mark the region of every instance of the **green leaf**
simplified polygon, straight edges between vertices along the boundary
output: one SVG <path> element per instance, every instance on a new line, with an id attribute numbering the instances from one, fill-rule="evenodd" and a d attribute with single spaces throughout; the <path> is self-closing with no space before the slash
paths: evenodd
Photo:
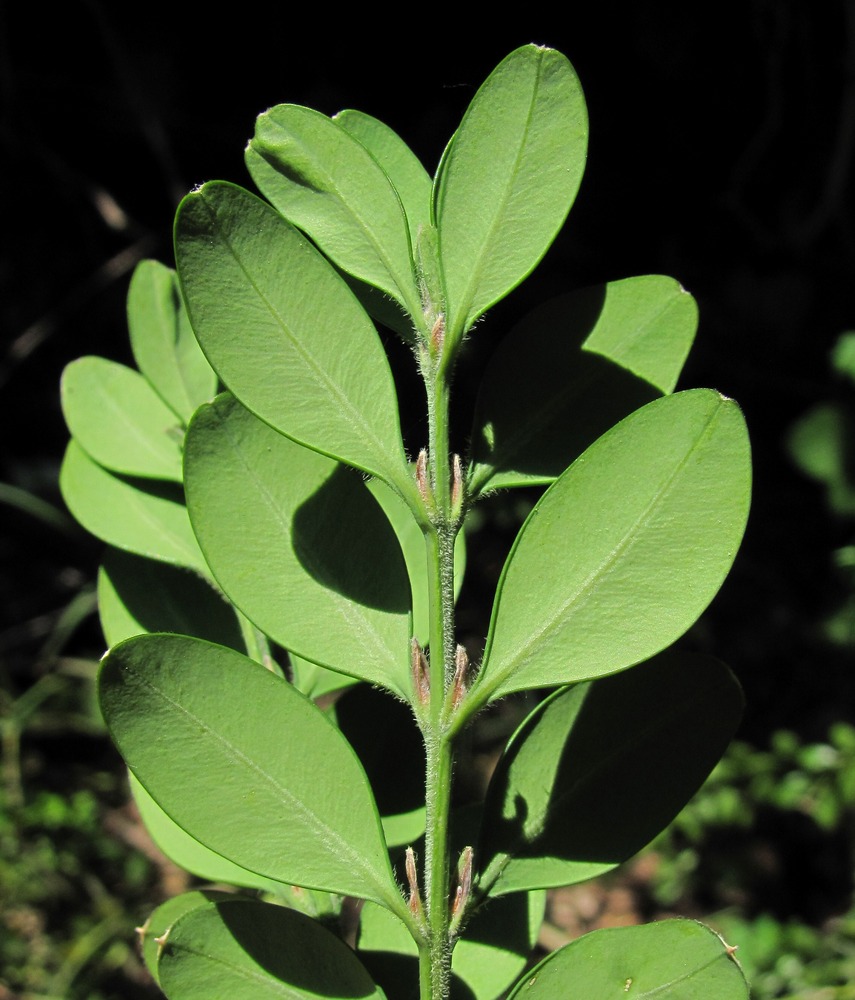
<path id="1" fill-rule="evenodd" d="M 613 361 L 666 394 L 673 392 L 683 366 L 693 343 L 698 324 L 698 309 L 694 299 L 674 278 L 658 275 L 648 275 L 611 282 L 604 286 L 605 297 L 602 312 L 584 344 L 584 349 Z"/>
<path id="2" fill-rule="evenodd" d="M 410 597 L 405 565 L 393 531 L 359 475 L 318 453 L 304 448 L 269 428 L 226 394 L 198 410 L 188 431 L 185 447 L 185 481 L 193 525 L 216 579 L 233 602 L 263 632 L 300 657 L 390 688 L 406 698 L 412 692 L 409 674 Z"/>
<path id="3" fill-rule="evenodd" d="M 142 954 L 145 964 L 155 981 L 159 981 L 157 965 L 161 947 L 156 939 L 161 938 L 180 916 L 210 901 L 229 899 L 232 894 L 214 890 L 196 890 L 171 898 L 158 907 L 138 930 L 142 947 Z"/>
<path id="4" fill-rule="evenodd" d="M 180 635 L 138 636 L 118 645 L 104 659 L 99 677 L 100 706 L 113 738 L 134 774 L 163 810 L 195 839 L 223 857 L 266 878 L 374 900 L 399 911 L 407 911 L 391 872 L 376 808 L 365 774 L 350 746 L 319 709 L 284 680 L 233 650 Z"/>
<path id="5" fill-rule="evenodd" d="M 671 278 L 655 275 L 622 280 L 580 290 L 542 304 L 515 326 L 494 354 L 481 384 L 472 433 L 472 463 L 468 484 L 471 492 L 552 481 L 593 441 L 626 415 L 661 394 L 672 392 L 693 340 L 697 323 L 696 302 Z"/>
<path id="6" fill-rule="evenodd" d="M 352 677 L 305 659 L 293 653 L 289 653 L 289 660 L 291 668 L 291 674 L 295 687 L 309 698 L 315 700 L 332 693 L 337 692 L 359 683 L 358 678 Z"/>
<path id="7" fill-rule="evenodd" d="M 73 439 L 67 447 L 60 474 L 60 485 L 63 497 L 71 513 L 81 525 L 98 538 L 118 548 L 150 558 L 193 569 L 208 577 L 209 571 L 193 534 L 186 509 L 181 501 L 179 488 L 153 481 L 131 480 L 113 475 L 92 460 Z"/>
<path id="8" fill-rule="evenodd" d="M 326 116 L 305 107 L 283 104 L 271 109 L 257 118 L 255 134 L 246 151 L 246 166 L 260 190 L 288 221 L 302 229 L 337 266 L 395 299 L 415 320 L 420 318 L 421 304 L 413 272 L 408 226 L 402 203 L 385 171 L 364 144 Z"/>
<path id="9" fill-rule="evenodd" d="M 426 548 L 424 533 L 408 507 L 398 496 L 379 480 L 370 480 L 367 486 L 384 511 L 398 539 L 408 572 L 412 596 L 413 616 L 413 634 L 423 646 L 427 644 L 429 633 L 429 586 L 425 570 Z M 464 578 L 466 562 L 466 547 L 464 533 L 460 531 L 455 542 L 454 586 L 455 598 L 459 595 Z"/>
<path id="10" fill-rule="evenodd" d="M 394 386 L 386 355 L 373 325 L 343 280 L 298 231 L 258 198 L 233 185 L 217 182 L 205 185 L 180 203 L 176 224 L 176 256 L 186 303 L 197 335 L 209 359 L 233 394 L 261 419 L 298 442 L 377 476 L 412 494 L 413 488 L 404 455 Z"/>
<path id="11" fill-rule="evenodd" d="M 402 138 L 391 128 L 372 116 L 356 110 L 348 109 L 337 113 L 332 120 L 363 145 L 371 154 L 387 175 L 400 199 L 406 215 L 412 245 L 415 245 L 420 227 L 430 225 L 432 186 L 432 180 L 422 164 Z"/>
<path id="12" fill-rule="evenodd" d="M 638 1000 L 654 996 L 660 1000 L 748 1000 L 749 990 L 739 965 L 721 938 L 704 925 L 688 920 L 669 920 L 645 925 L 599 930 L 586 935 L 550 955 L 531 971 L 525 973 L 508 1000 L 566 1000 L 571 982 L 574 995 L 587 1000 Z"/>
<path id="13" fill-rule="evenodd" d="M 452 958 L 452 998 L 463 995 L 479 1000 L 496 1000 L 523 969 L 535 945 L 544 914 L 547 894 L 540 892 L 497 900 L 475 914 L 455 948 Z M 361 959 L 390 996 L 407 996 L 407 986 L 416 983 L 418 976 L 416 945 L 403 923 L 381 907 L 366 903 L 362 910 L 358 948 Z M 403 963 L 398 956 L 406 956 L 411 960 Z"/>
<path id="14" fill-rule="evenodd" d="M 472 709 L 511 691 L 576 682 L 613 673 L 646 659 L 670 645 L 694 623 L 718 591 L 730 567 L 744 531 L 750 499 L 750 450 L 744 421 L 736 403 L 710 390 L 694 390 L 660 398 L 632 414 L 592 445 L 541 498 L 526 521 L 505 564 L 495 601 L 483 666 L 470 695 Z"/>
<path id="15" fill-rule="evenodd" d="M 529 44 L 513 52 L 496 69 L 476 93 L 445 155 L 435 188 L 435 209 L 447 299 L 447 335 L 455 345 L 477 318 L 524 279 L 539 262 L 560 229 L 576 195 L 584 169 L 587 141 L 587 115 L 581 87 L 572 66 L 561 53 Z"/>
<path id="16" fill-rule="evenodd" d="M 475 855 L 482 870 L 478 891 L 496 895 L 528 889 L 569 885 L 598 875 L 629 859 L 666 826 L 702 784 L 727 747 L 741 716 L 742 698 L 738 684 L 725 666 L 702 655 L 669 651 L 624 673 L 558 691 L 529 715 L 510 742 L 491 780 L 484 808 L 481 843 Z"/>
<path id="17" fill-rule="evenodd" d="M 156 846 L 175 864 L 208 882 L 223 883 L 276 893 L 286 892 L 288 887 L 250 871 L 221 856 L 203 845 L 174 822 L 131 773 L 130 778 L 130 788 L 142 821 Z"/>
<path id="18" fill-rule="evenodd" d="M 244 644 L 234 610 L 207 581 L 184 569 L 141 557 L 112 548 L 106 554 L 98 575 L 98 603 L 101 626 L 109 646 L 135 635 L 156 632 L 174 632 L 193 636 L 244 651 Z"/>
<path id="19" fill-rule="evenodd" d="M 171 926 L 157 966 L 162 987 L 170 1000 L 210 1000 L 215 997 L 228 997 L 232 1000 L 347 998 L 383 1000 L 384 994 L 373 982 L 351 949 L 345 943 L 313 919 L 285 907 L 249 900 L 217 901 L 191 910 Z"/>
<path id="20" fill-rule="evenodd" d="M 90 457 L 109 470 L 127 475 L 181 482 L 181 451 L 183 428 L 175 412 L 166 405 L 143 376 L 126 366 L 98 357 L 83 357 L 67 365 L 62 375 L 61 396 L 63 413 L 70 432 Z"/>
<path id="21" fill-rule="evenodd" d="M 128 321 L 132 350 L 139 369 L 167 404 L 187 423 L 198 405 L 211 399 L 217 391 L 217 377 L 206 360 L 197 342 L 182 302 L 175 273 L 157 261 L 147 260 L 140 263 L 134 271 L 128 294 Z"/>

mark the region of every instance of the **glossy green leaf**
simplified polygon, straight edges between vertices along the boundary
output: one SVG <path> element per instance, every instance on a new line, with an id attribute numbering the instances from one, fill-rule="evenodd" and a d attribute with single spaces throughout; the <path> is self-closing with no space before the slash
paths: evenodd
<path id="1" fill-rule="evenodd" d="M 180 826 L 212 851 L 266 878 L 374 900 L 398 910 L 405 907 L 391 873 L 379 819 L 367 779 L 351 747 L 319 709 L 284 680 L 233 650 L 183 636 L 156 635 L 135 637 L 115 647 L 105 656 L 99 677 L 100 703 L 105 720 L 130 769 L 156 802 Z"/>
<path id="2" fill-rule="evenodd" d="M 229 899 L 230 893 L 213 890 L 196 890 L 173 897 L 162 904 L 152 913 L 143 926 L 137 929 L 140 939 L 143 959 L 153 978 L 158 981 L 158 960 L 161 947 L 156 939 L 161 938 L 180 916 L 208 902 Z"/>
<path id="3" fill-rule="evenodd" d="M 328 998 L 351 998 L 355 1000 L 383 1000 L 384 994 L 373 982 L 351 949 L 342 940 L 310 918 L 289 908 L 251 900 L 216 901 L 189 911 L 171 926 L 158 963 L 160 982 L 170 1000 L 210 1000 L 224 996 L 232 1000 L 290 1000 Z"/>
<path id="4" fill-rule="evenodd" d="M 173 632 L 193 636 L 244 651 L 244 644 L 234 611 L 223 598 L 207 581 L 184 569 L 111 548 L 106 554 L 98 575 L 98 603 L 101 626 L 109 646 L 135 635 L 156 632 Z"/>
<path id="5" fill-rule="evenodd" d="M 306 107 L 284 104 L 271 109 L 256 120 L 255 134 L 246 151 L 246 164 L 258 188 L 289 222 L 302 229 L 337 266 L 395 299 L 411 316 L 420 317 L 421 305 L 413 271 L 407 220 L 401 201 L 390 178 L 365 145 L 329 118 Z"/>
<path id="6" fill-rule="evenodd" d="M 493 901 L 472 918 L 455 948 L 452 959 L 452 998 L 463 996 L 477 1000 L 494 1000 L 509 986 L 524 967 L 534 947 L 544 915 L 546 895 L 540 891 Z M 363 961 L 389 996 L 407 996 L 418 978 L 416 945 L 403 923 L 381 907 L 367 903 L 362 909 L 358 949 Z"/>
<path id="7" fill-rule="evenodd" d="M 481 841 L 476 853 L 481 870 L 480 891 L 497 895 L 526 889 L 562 886 L 592 878 L 629 859 L 669 823 L 702 784 L 727 747 L 742 714 L 741 689 L 727 668 L 713 659 L 695 654 L 669 651 L 626 672 L 556 692 L 529 715 L 510 742 L 492 778 L 484 808 Z"/>
<path id="8" fill-rule="evenodd" d="M 738 963 L 720 937 L 704 925 L 688 920 L 669 920 L 645 925 L 604 929 L 590 933 L 551 954 L 521 979 L 508 1000 L 568 1000 L 568 985 L 572 984 L 573 995 L 588 1000 L 639 1000 L 650 997 L 665 1000 L 748 1000 L 749 989 Z"/>
<path id="9" fill-rule="evenodd" d="M 242 867 L 214 852 L 192 837 L 172 820 L 149 794 L 136 778 L 130 772 L 130 788 L 142 821 L 156 846 L 175 864 L 198 877 L 213 883 L 223 883 L 275 893 L 287 892 L 288 887 Z"/>
<path id="10" fill-rule="evenodd" d="M 572 66 L 560 52 L 530 44 L 513 52 L 496 68 L 474 97 L 443 159 L 435 192 L 435 209 L 447 298 L 448 337 L 455 344 L 480 315 L 522 281 L 538 263 L 561 228 L 578 190 L 584 168 L 587 142 L 587 115 L 581 87 Z"/>
<path id="11" fill-rule="evenodd" d="M 410 594 L 405 565 L 394 532 L 357 473 L 276 433 L 226 394 L 198 411 L 188 431 L 185 447 L 185 484 L 193 525 L 216 579 L 232 601 L 263 632 L 299 656 L 392 689 L 406 698 L 409 693 Z"/>
<path id="12" fill-rule="evenodd" d="M 386 356 L 373 324 L 341 278 L 304 237 L 261 200 L 236 186 L 214 181 L 188 196 L 180 205 L 176 222 L 176 257 L 186 303 L 199 341 L 226 385 L 243 404 L 276 429 L 299 442 L 412 491 L 401 440 L 395 389 Z"/>
<path id="13" fill-rule="evenodd" d="M 415 244 L 420 227 L 430 225 L 432 186 L 431 178 L 420 161 L 400 136 L 388 126 L 374 117 L 359 111 L 346 109 L 333 116 L 333 121 L 361 143 L 370 152 L 389 178 L 402 203 L 406 215 L 412 244 Z"/>
<path id="14" fill-rule="evenodd" d="M 426 544 L 423 532 L 410 510 L 397 495 L 379 480 L 370 480 L 367 485 L 370 491 L 383 509 L 398 539 L 406 563 L 412 595 L 413 615 L 413 634 L 423 646 L 427 644 L 429 633 L 429 596 L 426 569 Z M 456 598 L 459 594 L 464 578 L 466 562 L 466 548 L 464 532 L 460 531 L 455 542 L 454 590 Z"/>
<path id="15" fill-rule="evenodd" d="M 181 481 L 181 451 L 183 428 L 177 414 L 166 405 L 143 376 L 126 366 L 98 357 L 84 357 L 70 363 L 64 370 L 61 385 L 62 409 L 69 431 L 91 458 L 109 470 L 131 476 Z"/>
<path id="16" fill-rule="evenodd" d="M 494 355 L 481 383 L 472 433 L 472 465 L 468 488 L 475 495 L 485 490 L 553 481 L 593 441 L 629 413 L 661 394 L 672 392 L 693 340 L 697 323 L 697 308 L 693 298 L 672 279 L 655 275 L 626 279 L 573 292 L 540 305 L 513 328 Z"/>
<path id="17" fill-rule="evenodd" d="M 193 534 L 188 516 L 178 487 L 153 481 L 131 480 L 113 475 L 91 459 L 73 439 L 68 445 L 60 472 L 60 485 L 65 503 L 78 522 L 95 536 L 115 547 L 150 558 L 194 569 L 207 576 L 209 571 Z"/>
<path id="18" fill-rule="evenodd" d="M 175 273 L 155 260 L 141 261 L 133 273 L 128 295 L 128 321 L 132 350 L 139 369 L 167 404 L 187 423 L 198 405 L 213 398 L 217 390 L 217 377 L 206 360 L 197 342 L 182 302 Z"/>
<path id="19" fill-rule="evenodd" d="M 541 498 L 524 525 L 505 564 L 494 605 L 483 665 L 471 695 L 473 707 L 511 691 L 587 680 L 615 672 L 649 658 L 672 643 L 694 623 L 718 591 L 732 563 L 744 530 L 750 499 L 750 450 L 744 421 L 736 403 L 710 390 L 694 390 L 660 398 L 632 414 L 593 444 Z"/>

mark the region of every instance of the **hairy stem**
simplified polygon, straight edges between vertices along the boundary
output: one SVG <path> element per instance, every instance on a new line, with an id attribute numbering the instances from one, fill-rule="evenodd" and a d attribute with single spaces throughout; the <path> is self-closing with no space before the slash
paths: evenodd
<path id="1" fill-rule="evenodd" d="M 439 366 L 423 359 L 422 369 L 427 392 L 429 429 L 428 474 L 433 510 L 425 532 L 429 598 L 430 703 L 422 721 L 426 755 L 426 843 L 424 875 L 427 940 L 420 950 L 420 1000 L 447 1000 L 450 981 L 451 950 L 449 892 L 449 848 L 448 839 L 453 763 L 453 744 L 447 733 L 445 706 L 447 689 L 453 675 L 455 651 L 454 630 L 454 545 L 457 528 L 457 516 L 453 509 L 448 430 L 449 389 L 446 376 L 439 373 Z"/>

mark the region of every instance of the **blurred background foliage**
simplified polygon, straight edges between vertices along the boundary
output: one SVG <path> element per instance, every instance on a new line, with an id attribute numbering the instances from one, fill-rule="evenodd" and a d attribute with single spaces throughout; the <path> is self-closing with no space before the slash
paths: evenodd
<path id="1" fill-rule="evenodd" d="M 661 0 L 540 14 L 537 8 L 450 25 L 443 10 L 413 14 L 417 27 L 360 8 L 334 18 L 315 10 L 251 4 L 221 15 L 176 1 L 126 9 L 102 0 L 72 0 L 47 12 L 37 5 L 0 4 L 0 130 L 4 182 L 0 187 L 0 556 L 0 999 L 157 997 L 135 950 L 134 930 L 156 903 L 186 886 L 189 879 L 155 851 L 128 802 L 124 774 L 98 719 L 92 681 L 104 644 L 94 616 L 93 581 L 101 547 L 69 521 L 57 493 L 57 469 L 66 438 L 58 401 L 59 375 L 66 362 L 88 353 L 130 362 L 123 307 L 131 269 L 144 256 L 171 263 L 171 220 L 178 199 L 195 184 L 217 176 L 247 184 L 241 155 L 257 113 L 282 100 L 332 113 L 350 105 L 392 124 L 432 169 L 475 87 L 511 48 L 531 40 L 558 47 L 573 61 L 587 94 L 592 127 L 588 169 L 568 224 L 535 277 L 479 325 L 458 373 L 458 426 L 466 428 L 473 378 L 500 333 L 535 302 L 573 287 L 643 273 L 671 273 L 698 298 L 702 322 L 681 386 L 708 385 L 738 399 L 746 413 L 755 452 L 756 488 L 748 534 L 732 576 L 685 644 L 713 652 L 732 666 L 746 690 L 747 710 L 739 738 L 698 797 L 644 855 L 605 881 L 554 894 L 541 944 L 549 948 L 591 927 L 683 913 L 710 921 L 738 951 L 758 998 L 855 999 L 855 334 L 855 187 L 855 3 L 851 0 L 750 0 L 676 7 Z M 530 500 L 500 495 L 481 506 L 471 542 L 483 555 L 470 563 L 459 612 L 462 638 L 478 648 L 503 558 Z M 483 719 L 468 749 L 471 767 L 460 787 L 474 788 L 524 707 L 510 701 Z M 403 384 L 411 448 L 419 446 L 419 392 L 402 349 L 388 341 Z"/>

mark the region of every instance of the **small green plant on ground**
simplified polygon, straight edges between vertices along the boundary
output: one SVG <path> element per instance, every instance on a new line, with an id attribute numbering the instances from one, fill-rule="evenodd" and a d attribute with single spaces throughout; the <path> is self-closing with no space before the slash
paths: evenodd
<path id="1" fill-rule="evenodd" d="M 769 749 L 761 750 L 736 740 L 696 796 L 652 846 L 658 863 L 649 887 L 656 902 L 663 907 L 681 906 L 687 898 L 708 895 L 718 899 L 721 909 L 709 918 L 726 938 L 740 941 L 739 957 L 750 981 L 754 1000 L 846 1000 L 855 996 L 855 912 L 851 897 L 852 874 L 855 869 L 852 834 L 855 811 L 855 728 L 841 721 L 830 726 L 826 740 L 806 743 L 791 731 L 774 732 Z M 831 893 L 825 882 L 834 883 L 839 904 L 809 924 L 789 898 L 794 880 L 788 857 L 775 856 L 775 845 L 766 838 L 758 839 L 758 830 L 778 830 L 787 823 L 799 831 L 791 851 L 813 867 L 800 878 L 811 890 L 799 909 L 816 910 L 817 897 L 826 901 Z M 770 884 L 780 887 L 777 900 L 769 890 Z M 782 912 L 782 903 L 789 903 L 790 912 Z"/>
<path id="2" fill-rule="evenodd" d="M 463 998 L 648 996 L 745 998 L 748 988 L 730 947 L 700 923 L 679 920 L 592 933 L 524 972 L 542 915 L 545 889 L 595 877 L 631 857 L 674 817 L 719 759 L 741 715 L 741 693 L 729 670 L 711 658 L 668 648 L 690 628 L 720 588 L 742 538 L 751 493 L 748 437 L 737 405 L 712 390 L 673 391 L 696 330 L 695 302 L 673 279 L 647 275 L 577 291 L 540 305 L 509 332 L 483 374 L 465 450 L 449 420 L 453 373 L 480 318 L 533 271 L 561 228 L 582 179 L 588 122 L 579 81 L 565 56 L 529 45 L 508 55 L 475 95 L 432 180 L 398 135 L 369 115 L 347 110 L 331 119 L 304 107 L 279 105 L 260 117 L 245 159 L 266 202 L 232 183 L 209 182 L 183 200 L 176 219 L 176 275 L 151 261 L 136 270 L 129 296 L 129 325 L 137 372 L 95 357 L 73 362 L 63 378 L 63 407 L 72 437 L 62 470 L 63 495 L 78 520 L 110 545 L 99 581 L 100 614 L 110 648 L 100 672 L 100 703 L 106 722 L 128 765 L 142 816 L 165 852 L 194 873 L 256 891 L 256 896 L 197 892 L 166 902 L 142 929 L 144 954 L 169 998 L 296 996 Z M 492 491 L 547 486 L 516 538 L 498 583 L 483 653 L 471 657 L 457 639 L 454 608 L 464 566 L 466 518 Z M 456 758 L 476 715 L 509 694 L 552 688 L 510 738 L 482 801 L 458 805 L 451 795 Z M 426 392 L 424 439 L 404 443 L 395 385 L 375 321 L 410 346 Z"/>

